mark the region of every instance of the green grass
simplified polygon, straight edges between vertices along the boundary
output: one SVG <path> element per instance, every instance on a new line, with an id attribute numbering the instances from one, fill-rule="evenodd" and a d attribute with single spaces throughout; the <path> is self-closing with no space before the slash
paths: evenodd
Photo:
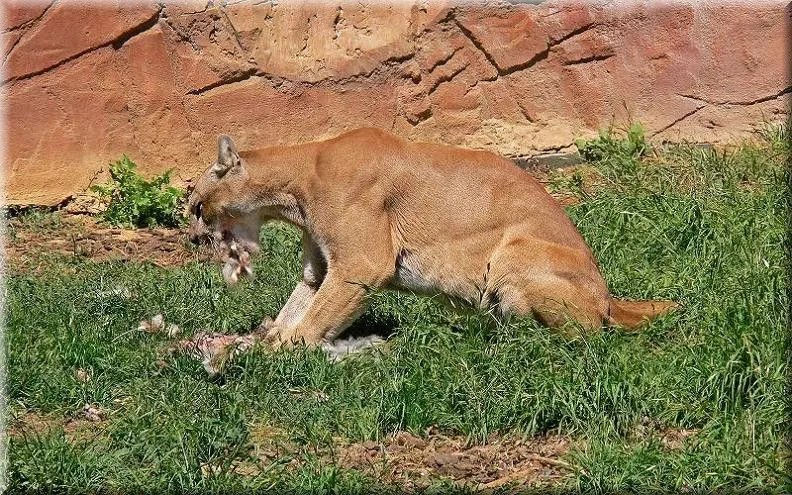
<path id="1" fill-rule="evenodd" d="M 377 293 L 362 325 L 393 329 L 391 354 L 330 363 L 320 351 L 244 355 L 220 379 L 210 380 L 196 361 L 175 357 L 164 370 L 155 365 L 167 339 L 134 331 L 138 321 L 161 311 L 189 334 L 206 328 L 231 332 L 246 331 L 282 306 L 299 272 L 299 243 L 296 230 L 276 224 L 262 231 L 263 255 L 256 259 L 257 279 L 230 289 L 223 284 L 218 266 L 195 264 L 173 269 L 63 257 L 54 259 L 46 275 L 11 273 L 7 281 L 8 390 L 12 415 L 32 410 L 50 417 L 68 417 L 87 403 L 100 405 L 110 416 L 101 432 L 70 440 L 61 428 L 11 439 L 10 480 L 12 489 L 242 492 L 253 489 L 300 493 L 398 491 L 356 472 L 322 464 L 306 453 L 296 473 L 275 462 L 253 477 L 226 473 L 202 476 L 201 465 L 226 466 L 251 460 L 254 424 L 281 427 L 293 441 L 310 446 L 329 445 L 336 436 L 368 441 L 401 429 L 421 434 L 430 424 L 480 443 L 491 433 L 536 435 L 548 432 L 571 436 L 579 446 L 565 458 L 577 468 L 562 484 L 567 489 L 619 492 L 746 490 L 782 491 L 787 301 L 784 251 L 787 192 L 784 173 L 789 137 L 784 129 L 769 130 L 760 140 L 726 152 L 680 146 L 640 161 L 633 155 L 610 154 L 594 163 L 597 179 L 590 187 L 570 187 L 581 182 L 557 174 L 551 186 L 579 193 L 583 201 L 567 210 L 593 248 L 613 293 L 626 298 L 674 298 L 684 310 L 659 320 L 638 335 L 609 331 L 570 341 L 529 320 L 494 326 L 487 316 L 455 313 L 431 300 L 406 294 Z M 697 430 L 679 449 L 666 449 L 658 437 L 665 428 Z M 84 384 L 74 378 L 76 368 L 91 370 L 92 380 Z M 111 293 L 119 285 L 132 291 L 130 299 Z M 57 223 L 36 219 L 42 225 L 57 229 Z"/>

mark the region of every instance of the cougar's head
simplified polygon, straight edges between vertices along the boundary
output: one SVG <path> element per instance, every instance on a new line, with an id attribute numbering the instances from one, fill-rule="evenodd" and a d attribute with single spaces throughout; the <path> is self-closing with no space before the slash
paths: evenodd
<path id="1" fill-rule="evenodd" d="M 187 202 L 189 220 L 188 237 L 192 242 L 209 244 L 222 253 L 227 263 L 223 273 L 250 274 L 250 269 L 244 260 L 249 260 L 249 255 L 258 251 L 258 234 L 262 223 L 249 182 L 249 176 L 242 160 L 232 140 L 227 136 L 219 136 L 218 141 L 218 154 L 216 162 L 209 166 L 199 178 Z M 235 282 L 236 276 L 230 277 L 226 276 L 226 281 Z"/>

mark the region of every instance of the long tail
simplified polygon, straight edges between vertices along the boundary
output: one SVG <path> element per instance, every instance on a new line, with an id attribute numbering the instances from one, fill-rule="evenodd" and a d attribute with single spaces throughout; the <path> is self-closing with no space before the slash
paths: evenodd
<path id="1" fill-rule="evenodd" d="M 627 329 L 638 329 L 656 317 L 671 311 L 678 309 L 680 305 L 672 301 L 628 301 L 611 298 L 610 303 L 610 325 L 618 325 Z"/>

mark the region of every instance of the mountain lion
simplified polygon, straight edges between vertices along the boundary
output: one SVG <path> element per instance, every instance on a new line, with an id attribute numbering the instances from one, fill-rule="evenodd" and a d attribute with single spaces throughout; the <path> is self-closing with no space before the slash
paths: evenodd
<path id="1" fill-rule="evenodd" d="M 334 339 L 365 310 L 367 289 L 394 288 L 429 294 L 443 294 L 504 315 L 532 315 L 551 328 L 560 328 L 572 319 L 588 330 L 614 324 L 632 329 L 678 305 L 669 301 L 623 301 L 612 298 L 587 244 L 559 204 L 538 181 L 506 159 L 492 153 L 434 144 L 408 142 L 378 129 L 359 129 L 325 141 L 239 152 L 228 136 L 219 137 L 217 161 L 200 176 L 188 201 L 191 220 L 189 235 L 192 241 L 208 240 L 225 253 L 226 263 L 223 272 L 229 284 L 250 272 L 250 255 L 257 252 L 259 231 L 263 223 L 274 218 L 292 223 L 302 230 L 303 267 L 301 280 L 274 321 L 268 319 L 259 327 L 273 347 L 301 342 L 311 345 Z"/>

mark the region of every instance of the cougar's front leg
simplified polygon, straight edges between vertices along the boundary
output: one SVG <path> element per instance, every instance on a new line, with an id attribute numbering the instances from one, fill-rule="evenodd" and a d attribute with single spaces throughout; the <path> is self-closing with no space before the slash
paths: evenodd
<path id="1" fill-rule="evenodd" d="M 309 306 L 297 324 L 291 328 L 275 325 L 272 332 L 267 336 L 267 340 L 276 348 L 284 345 L 289 346 L 302 342 L 308 345 L 316 344 L 324 340 L 330 341 L 349 326 L 365 309 L 366 284 L 357 279 L 353 274 L 345 271 L 330 268 L 322 284 L 315 294 Z"/>
<path id="2" fill-rule="evenodd" d="M 308 233 L 304 232 L 302 238 L 303 260 L 303 267 L 302 280 L 297 283 L 289 298 L 274 321 L 268 318 L 259 326 L 259 330 L 266 331 L 277 328 L 281 331 L 288 331 L 296 326 L 306 313 L 318 289 L 325 277 L 327 269 L 326 262 L 317 244 L 313 241 Z"/>
<path id="3" fill-rule="evenodd" d="M 323 341 L 331 341 L 342 332 L 366 309 L 366 293 L 369 288 L 379 288 L 385 286 L 392 278 L 395 267 L 395 262 L 387 233 L 372 238 L 381 240 L 381 244 L 360 247 L 359 237 L 349 241 L 343 245 L 336 244 L 337 249 L 334 259 L 330 260 L 324 280 L 314 296 L 307 310 L 297 324 L 290 329 L 278 328 L 276 332 L 271 332 L 268 339 L 275 348 L 283 345 L 290 346 L 301 341 L 311 346 Z"/>

